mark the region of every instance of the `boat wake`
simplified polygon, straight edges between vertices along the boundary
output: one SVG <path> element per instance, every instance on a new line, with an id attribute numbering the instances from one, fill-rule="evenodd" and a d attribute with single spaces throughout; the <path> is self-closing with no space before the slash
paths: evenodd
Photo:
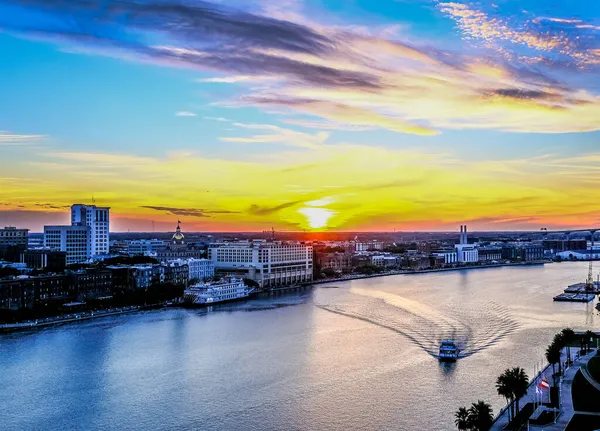
<path id="1" fill-rule="evenodd" d="M 417 301 L 386 292 L 368 289 L 352 288 L 350 293 L 363 296 L 358 301 L 350 295 L 350 300 L 338 302 L 334 304 L 316 303 L 317 307 L 330 312 L 360 320 L 391 330 L 406 337 L 433 357 L 438 357 L 440 342 L 445 339 L 452 339 L 459 348 L 461 358 L 468 357 L 493 345 L 517 329 L 519 325 L 504 308 L 493 302 L 483 302 L 474 307 L 470 300 L 471 305 L 468 309 L 461 307 L 461 303 L 449 303 L 445 301 L 433 308 Z"/>

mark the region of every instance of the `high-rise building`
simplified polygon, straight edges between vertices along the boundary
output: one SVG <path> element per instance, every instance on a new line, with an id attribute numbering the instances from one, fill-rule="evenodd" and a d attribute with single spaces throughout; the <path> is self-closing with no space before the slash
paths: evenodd
<path id="1" fill-rule="evenodd" d="M 67 253 L 67 265 L 75 263 L 83 262 L 94 256 L 109 253 L 109 230 L 110 224 L 108 207 L 97 207 L 93 205 L 76 204 L 71 206 L 71 225 L 59 226 L 44 226 L 44 247 L 49 249 L 63 251 Z"/>
<path id="2" fill-rule="evenodd" d="M 89 226 L 81 225 L 72 226 L 64 225 L 62 226 L 44 226 L 44 247 L 53 250 L 63 251 L 67 253 L 66 261 L 67 265 L 87 261 L 91 256 L 91 245 L 90 234 L 91 230 Z"/>
<path id="3" fill-rule="evenodd" d="M 313 256 L 312 247 L 299 242 L 289 242 L 257 240 L 249 242 L 247 241 L 228 243 L 210 244 L 208 251 L 208 259 L 213 260 L 216 270 L 227 274 L 238 275 L 254 280 L 261 286 L 265 288 L 295 284 L 311 281 L 313 276 Z"/>
<path id="4" fill-rule="evenodd" d="M 97 207 L 93 205 L 76 204 L 71 206 L 71 226 L 81 225 L 90 227 L 90 252 L 91 256 L 100 255 L 109 253 L 109 230 L 110 224 L 108 207 Z"/>

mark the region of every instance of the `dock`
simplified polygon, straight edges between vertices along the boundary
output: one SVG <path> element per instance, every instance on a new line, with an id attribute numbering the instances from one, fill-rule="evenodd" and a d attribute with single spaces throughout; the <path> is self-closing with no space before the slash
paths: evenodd
<path id="1" fill-rule="evenodd" d="M 595 296 L 594 294 L 578 293 L 571 293 L 565 292 L 554 297 L 553 299 L 554 301 L 571 302 L 584 302 L 586 303 L 594 300 Z"/>
<path id="2" fill-rule="evenodd" d="M 593 289 L 591 289 L 587 290 L 587 284 L 585 283 L 579 283 L 571 285 L 570 284 L 566 290 L 565 288 L 565 293 L 580 293 L 589 294 L 587 293 L 596 294 L 600 294 L 600 284 L 597 280 L 593 284 Z"/>

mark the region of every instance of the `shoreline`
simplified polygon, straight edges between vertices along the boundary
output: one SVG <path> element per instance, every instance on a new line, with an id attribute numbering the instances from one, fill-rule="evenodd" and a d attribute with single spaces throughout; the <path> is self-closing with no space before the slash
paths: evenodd
<path id="1" fill-rule="evenodd" d="M 0 334 L 5 334 L 19 331 L 43 329 L 51 326 L 55 326 L 63 324 L 85 321 L 106 317 L 132 313 L 161 307 L 163 304 L 152 304 L 150 305 L 139 305 L 111 308 L 111 309 L 95 311 L 86 311 L 64 316 L 58 316 L 47 318 L 37 319 L 34 321 L 29 321 L 14 323 L 8 323 L 0 324 Z"/>
<path id="2" fill-rule="evenodd" d="M 504 267 L 509 266 L 517 266 L 524 267 L 542 265 L 553 261 L 537 261 L 528 263 L 506 263 L 482 265 L 466 267 L 441 268 L 412 271 L 398 270 L 374 274 L 357 274 L 339 278 L 318 280 L 297 285 L 289 286 L 257 292 L 245 300 L 252 300 L 254 296 L 288 292 L 294 290 L 316 286 L 355 280 L 390 276 L 397 275 L 412 275 L 480 269 Z M 8 323 L 0 324 L 0 334 L 10 333 L 20 331 L 42 329 L 52 326 L 95 319 L 105 317 L 131 313 L 149 309 L 161 308 L 165 304 L 151 304 L 149 305 L 138 305 L 102 310 L 94 312 L 86 311 L 60 318 L 60 316 L 15 323 Z"/>
<path id="3" fill-rule="evenodd" d="M 535 262 L 523 263 L 505 263 L 481 265 L 476 266 L 428 269 L 412 271 L 400 270 L 386 272 L 375 274 L 361 274 L 351 275 L 344 277 L 329 279 L 322 279 L 307 283 L 304 283 L 303 286 L 308 286 L 324 284 L 370 278 L 382 277 L 396 275 L 413 275 L 433 273 L 458 271 L 493 268 L 517 266 L 524 267 L 543 265 L 555 262 L 549 261 L 533 261 Z M 290 286 L 288 289 L 296 288 L 294 285 L 294 287 Z M 275 291 L 281 291 L 284 289 L 278 289 Z"/>

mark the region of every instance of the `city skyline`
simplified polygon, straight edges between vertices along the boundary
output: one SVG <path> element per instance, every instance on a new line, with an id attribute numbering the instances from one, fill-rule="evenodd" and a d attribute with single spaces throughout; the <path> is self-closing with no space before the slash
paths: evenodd
<path id="1" fill-rule="evenodd" d="M 226 3 L 179 1 L 69 1 L 9 0 L 0 4 L 0 53 L 9 60 L 0 72 L 0 212 L 0 226 L 12 225 L 42 232 L 43 225 L 68 224 L 70 204 L 79 203 L 111 207 L 112 231 L 171 231 L 180 217 L 187 231 L 328 230 L 337 231 L 455 231 L 459 225 L 468 223 L 470 230 L 531 230 L 596 226 L 600 221 L 600 208 L 593 193 L 600 182 L 600 4 L 548 5 L 539 0 L 488 3 L 413 0 L 370 2 L 311 1 L 255 2 L 237 0 Z"/>

